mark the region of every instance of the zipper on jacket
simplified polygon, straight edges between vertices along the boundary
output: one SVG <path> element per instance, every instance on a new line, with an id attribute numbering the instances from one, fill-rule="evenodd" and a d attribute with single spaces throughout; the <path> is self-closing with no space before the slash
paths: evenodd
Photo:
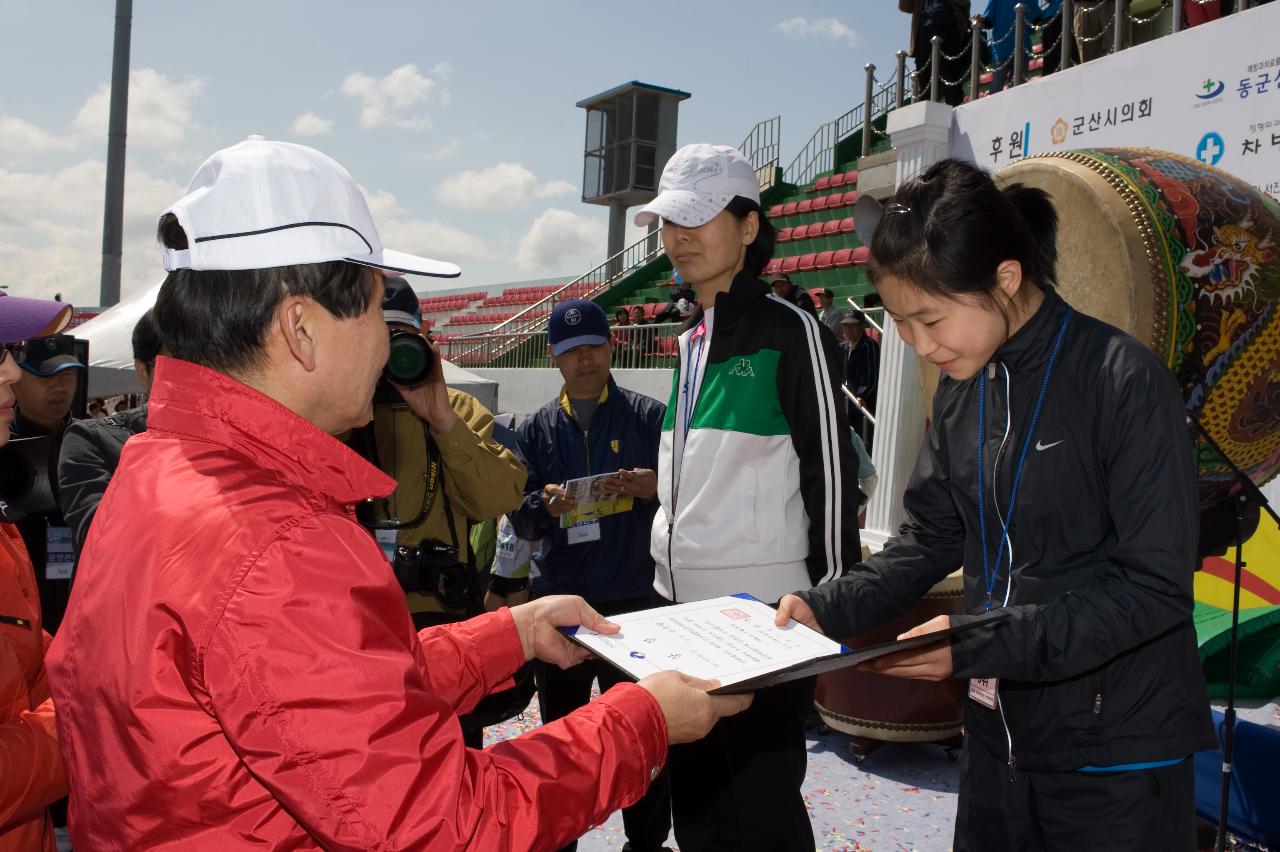
<path id="1" fill-rule="evenodd" d="M 33 625 L 30 620 L 21 617 L 5 615 L 0 615 L 0 624 L 8 625 L 27 629 L 31 629 Z"/>
<path id="2" fill-rule="evenodd" d="M 1100 670 L 1093 675 L 1091 683 L 1093 691 L 1092 710 L 1093 715 L 1100 716 L 1102 708 L 1103 697 L 1102 688 L 1102 678 Z"/>

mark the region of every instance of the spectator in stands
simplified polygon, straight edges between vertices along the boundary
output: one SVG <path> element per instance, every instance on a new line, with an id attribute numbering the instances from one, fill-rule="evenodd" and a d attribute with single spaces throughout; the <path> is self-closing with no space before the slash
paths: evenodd
<path id="1" fill-rule="evenodd" d="M 66 428 L 72 422 L 71 412 L 80 378 L 86 367 L 76 357 L 74 338 L 64 333 L 29 342 L 23 362 L 21 380 L 13 387 L 18 401 L 12 431 L 13 438 L 47 438 L 51 443 L 50 459 L 55 465 Z M 71 590 L 74 562 L 69 529 L 60 509 L 56 505 L 47 510 L 29 513 L 16 523 L 35 568 L 45 628 L 56 634 L 66 609 Z M 48 470 L 51 480 L 56 483 L 57 471 Z"/>
<path id="2" fill-rule="evenodd" d="M 1114 26 L 1115 0 L 1075 0 L 1073 7 L 1074 22 L 1073 27 L 1079 57 L 1081 61 L 1088 61 L 1109 54 L 1113 45 L 1112 39 L 1103 37 L 1110 27 Z"/>
<path id="3" fill-rule="evenodd" d="M 775 273 L 767 279 L 774 295 L 801 308 L 817 319 L 817 310 L 813 299 L 807 291 L 796 286 L 789 276 L 785 273 Z"/>
<path id="4" fill-rule="evenodd" d="M 558 594 L 577 594 L 606 616 L 650 607 L 655 565 L 646 545 L 656 510 L 658 443 L 665 407 L 658 401 L 618 386 L 610 374 L 612 351 L 605 314 L 593 301 L 573 300 L 557 304 L 548 321 L 548 338 L 553 358 L 565 381 L 561 393 L 524 422 L 519 430 L 521 454 L 528 462 L 529 475 L 522 507 L 508 515 L 519 538 L 542 541 L 533 561 L 537 576 L 531 583 L 532 598 Z M 627 677 L 608 663 L 593 660 L 568 671 L 550 665 L 534 664 L 543 721 L 556 720 L 589 703 L 593 680 L 603 692 Z M 665 771 L 640 801 L 623 811 L 624 828 L 632 850 L 659 850 L 671 827 L 669 785 Z M 576 507 L 563 488 L 569 480 L 612 474 L 607 490 L 632 497 L 632 506 L 625 511 L 563 528 L 560 518 Z"/>
<path id="5" fill-rule="evenodd" d="M 109 417 L 72 422 L 66 430 L 58 463 L 59 502 L 71 534 L 71 540 L 77 557 L 82 551 L 92 520 L 108 484 L 118 465 L 121 453 L 128 439 L 146 430 L 147 412 L 145 405 Z M 154 323 L 153 312 L 149 309 L 136 324 L 132 334 L 134 370 L 144 394 L 150 392 L 156 359 L 163 351 L 163 345 Z"/>
<path id="6" fill-rule="evenodd" d="M 759 277 L 772 255 L 776 233 L 761 210 L 757 173 L 749 161 L 733 148 L 696 143 L 677 150 L 664 169 L 658 196 L 639 211 L 634 223 L 643 228 L 660 215 L 665 253 L 697 293 L 702 310 L 678 339 L 680 353 L 662 436 L 658 493 L 662 506 L 652 526 L 651 548 L 657 567 L 655 589 L 667 601 L 684 602 L 743 592 L 774 602 L 795 582 L 807 587 L 839 577 L 859 556 L 857 463 L 843 406 L 838 405 L 840 361 L 836 340 L 811 312 L 773 296 Z M 812 702 L 812 679 L 760 690 L 750 711 L 718 727 L 696 747 L 671 751 L 672 797 L 676 839 L 684 852 L 725 849 L 812 852 L 815 842 L 801 790 L 807 767 L 804 727 Z"/>
<path id="7" fill-rule="evenodd" d="M 834 291 L 824 287 L 811 292 L 810 295 L 817 300 L 817 318 L 830 329 L 839 340 L 839 324 L 846 314 L 845 310 L 834 306 Z"/>
<path id="8" fill-rule="evenodd" d="M 645 309 L 643 305 L 634 305 L 631 309 L 631 325 L 638 326 L 649 324 L 645 314 Z"/>
<path id="9" fill-rule="evenodd" d="M 681 303 L 685 303 L 686 306 L 696 304 L 697 298 L 696 292 L 683 280 L 678 271 L 673 271 L 671 282 L 671 291 L 668 304 L 655 316 L 655 323 L 664 323 L 677 322 L 689 315 L 690 311 L 682 307 Z"/>
<path id="10" fill-rule="evenodd" d="M 982 15 L 984 27 L 989 30 L 987 37 L 992 62 L 994 69 L 989 91 L 1001 91 L 1013 77 L 1012 57 L 1015 41 L 1016 7 L 1021 0 L 988 0 L 988 4 Z M 1060 58 L 1058 46 L 1054 44 L 1061 32 L 1060 10 L 1061 0 L 1034 0 L 1026 3 L 1024 18 L 1024 50 L 1032 50 L 1032 26 L 1043 22 L 1042 41 L 1046 47 L 1053 47 L 1052 55 L 1041 55 L 1044 60 L 1042 73 L 1046 74 L 1057 69 Z M 1024 66 L 1029 61 L 1029 57 L 1023 57 Z"/>
<path id="11" fill-rule="evenodd" d="M 938 74 L 944 82 L 941 100 L 954 107 L 963 102 L 962 79 L 970 63 L 966 50 L 969 30 L 969 0 L 898 0 L 899 10 L 912 16 L 908 52 L 914 60 L 914 94 L 917 99 L 927 97 L 931 79 L 931 39 L 935 34 L 941 37 L 940 49 L 943 55 Z"/>
<path id="12" fill-rule="evenodd" d="M 627 306 L 619 306 L 614 313 L 614 327 L 624 327 L 631 324 L 630 319 L 631 314 L 630 310 Z"/>
<path id="13" fill-rule="evenodd" d="M 77 849 L 282 848 L 509 849 L 563 843 L 640 796 L 665 759 L 666 742 L 699 736 L 723 713 L 740 710 L 746 701 L 705 694 L 709 684 L 670 673 L 619 686 L 570 717 L 484 751 L 465 749 L 457 718 L 533 656 L 568 667 L 586 658 L 555 627 L 583 623 L 610 633 L 616 629 L 578 598 L 555 596 L 415 634 L 400 588 L 375 544 L 352 516 L 355 503 L 391 492 L 396 483 L 332 437 L 371 420 L 374 389 L 390 349 L 381 303 L 384 264 L 410 274 L 458 275 L 458 267 L 384 249 L 357 183 L 340 165 L 311 148 L 253 138 L 214 155 L 196 173 L 185 196 L 160 216 L 159 234 L 169 274 L 159 292 L 154 318 L 171 357 L 158 358 L 146 432 L 130 440 L 86 546 L 71 615 L 46 659 L 75 811 L 72 837 Z"/>
<path id="14" fill-rule="evenodd" d="M 44 629 L 33 564 L 23 545 L 21 536 L 11 520 L 12 507 L 0 500 L 0 849 L 18 852 L 51 852 L 54 848 L 53 828 L 47 808 L 66 794 L 66 783 L 55 723 L 55 715 L 42 663 L 51 638 Z M 71 319 L 72 307 L 58 302 L 12 297 L 0 290 L 0 447 L 10 440 L 9 426 L 14 416 L 14 388 L 20 381 L 24 341 L 61 331 Z"/>
<path id="15" fill-rule="evenodd" d="M 871 414 L 875 415 L 878 385 L 880 352 L 879 344 L 868 335 L 866 316 L 859 311 L 851 311 L 841 321 L 842 342 L 841 347 L 844 363 L 844 378 L 847 386 Z M 868 449 L 872 446 L 873 427 L 856 405 L 846 400 L 850 425 L 859 433 Z"/>

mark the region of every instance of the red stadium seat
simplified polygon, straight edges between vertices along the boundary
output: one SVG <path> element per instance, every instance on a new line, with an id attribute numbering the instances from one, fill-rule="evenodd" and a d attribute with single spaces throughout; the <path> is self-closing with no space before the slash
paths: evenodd
<path id="1" fill-rule="evenodd" d="M 828 205 L 828 196 L 820 196 L 812 200 L 813 201 L 811 209 L 816 212 L 825 210 Z"/>
<path id="2" fill-rule="evenodd" d="M 837 236 L 840 232 L 842 220 L 833 219 L 825 222 L 822 227 L 822 236 L 827 237 Z"/>
<path id="3" fill-rule="evenodd" d="M 830 182 L 830 176 L 824 176 L 818 178 L 814 186 L 814 190 L 821 192 L 825 191 L 829 188 Z"/>
<path id="4" fill-rule="evenodd" d="M 845 268 L 853 265 L 852 255 L 853 249 L 847 248 L 843 248 L 836 251 L 833 256 L 832 260 L 834 268 Z"/>
<path id="5" fill-rule="evenodd" d="M 823 251 L 818 253 L 815 259 L 815 268 L 819 270 L 824 270 L 833 268 L 834 264 L 833 259 L 834 251 Z"/>
<path id="6" fill-rule="evenodd" d="M 851 206 L 855 204 L 859 195 L 855 189 L 844 192 L 843 199 L 846 206 Z"/>
<path id="7" fill-rule="evenodd" d="M 812 201 L 809 199 L 802 199 L 797 206 L 797 213 L 804 214 L 810 212 L 812 205 Z"/>
<path id="8" fill-rule="evenodd" d="M 799 263 L 799 256 L 792 256 L 783 259 L 780 271 L 789 274 L 797 270 Z"/>
<path id="9" fill-rule="evenodd" d="M 868 246 L 860 246 L 853 250 L 852 260 L 855 265 L 864 265 L 869 259 L 870 250 Z"/>
<path id="10" fill-rule="evenodd" d="M 678 337 L 672 336 L 667 337 L 658 337 L 656 340 L 656 348 L 657 354 L 664 356 L 679 356 L 679 346 Z"/>
<path id="11" fill-rule="evenodd" d="M 787 202 L 783 207 L 782 216 L 787 217 L 793 215 L 797 212 L 798 202 Z"/>
<path id="12" fill-rule="evenodd" d="M 839 221 L 839 227 L 840 233 L 845 234 L 854 233 L 856 228 L 854 217 L 850 216 Z"/>
<path id="13" fill-rule="evenodd" d="M 778 230 L 777 233 L 776 241 L 780 243 L 790 241 L 792 238 L 793 229 L 789 227 L 785 227 Z"/>
<path id="14" fill-rule="evenodd" d="M 833 189 L 843 186 L 844 182 L 844 176 L 842 172 L 829 177 L 828 182 L 828 188 Z"/>
<path id="15" fill-rule="evenodd" d="M 651 320 L 655 318 L 661 309 L 665 308 L 665 304 L 654 302 L 652 303 L 646 303 L 644 306 L 644 314 L 645 318 Z"/>
<path id="16" fill-rule="evenodd" d="M 816 255 L 812 253 L 808 253 L 800 256 L 798 263 L 797 271 L 802 272 L 812 271 L 815 265 Z"/>
<path id="17" fill-rule="evenodd" d="M 790 238 L 791 241 L 797 241 L 806 239 L 808 236 L 808 225 L 800 225 L 792 228 Z"/>
<path id="18" fill-rule="evenodd" d="M 781 271 L 782 263 L 782 259 L 774 258 L 769 261 L 764 270 L 765 274 L 771 275 Z"/>
<path id="19" fill-rule="evenodd" d="M 783 204 L 775 204 L 770 207 L 767 214 L 770 219 L 778 218 L 783 215 Z"/>
<path id="20" fill-rule="evenodd" d="M 846 206 L 843 197 L 843 193 L 839 192 L 827 196 L 827 208 L 828 210 L 840 208 Z"/>
<path id="21" fill-rule="evenodd" d="M 845 173 L 844 177 L 846 185 L 856 185 L 858 178 L 858 171 L 854 169 Z"/>

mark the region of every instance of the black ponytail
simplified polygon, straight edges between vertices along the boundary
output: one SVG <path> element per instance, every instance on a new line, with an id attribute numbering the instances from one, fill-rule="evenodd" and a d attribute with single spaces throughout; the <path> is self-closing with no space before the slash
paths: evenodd
<path id="1" fill-rule="evenodd" d="M 1027 270 L 1027 274 L 1043 287 L 1048 288 L 1056 287 L 1056 266 L 1058 254 L 1056 244 L 1058 217 L 1048 194 L 1042 189 L 1027 186 L 1021 183 L 1014 183 L 1005 187 L 1002 192 L 1012 205 L 1025 225 L 1031 239 L 1038 249 L 1038 258 L 1034 268 Z"/>
<path id="2" fill-rule="evenodd" d="M 759 225 L 756 237 L 746 250 L 744 270 L 754 277 L 759 278 L 772 258 L 776 243 L 776 230 L 758 203 L 741 196 L 735 196 L 726 207 L 727 211 L 739 221 L 745 219 L 748 214 L 754 212 L 758 215 Z"/>

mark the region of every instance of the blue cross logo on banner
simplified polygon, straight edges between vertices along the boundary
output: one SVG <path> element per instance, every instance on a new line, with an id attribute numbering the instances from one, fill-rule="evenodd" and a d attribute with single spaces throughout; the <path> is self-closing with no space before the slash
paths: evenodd
<path id="1" fill-rule="evenodd" d="M 1221 136 L 1216 132 L 1210 131 L 1203 136 L 1196 148 L 1196 159 L 1203 163 L 1210 165 L 1217 165 L 1222 158 L 1225 149 L 1225 145 Z"/>

